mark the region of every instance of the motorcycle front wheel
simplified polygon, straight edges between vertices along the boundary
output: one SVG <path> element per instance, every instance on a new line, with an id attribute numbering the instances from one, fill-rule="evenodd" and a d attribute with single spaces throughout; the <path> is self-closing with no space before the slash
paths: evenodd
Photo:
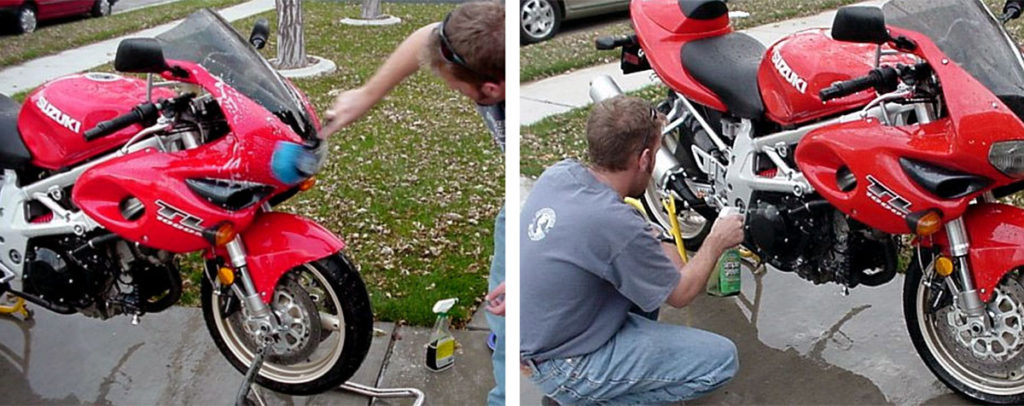
<path id="1" fill-rule="evenodd" d="M 271 347 L 256 378 L 258 385 L 278 392 L 293 395 L 312 395 L 336 388 L 352 376 L 361 365 L 369 349 L 372 338 L 373 318 L 369 297 L 364 284 L 353 264 L 340 252 L 326 258 L 296 267 L 283 276 L 276 287 L 270 306 L 279 324 L 289 328 Z M 238 371 L 245 374 L 257 354 L 257 339 L 252 328 L 246 325 L 245 312 L 233 289 L 224 288 L 216 295 L 211 279 L 204 277 L 202 282 L 201 297 L 204 318 L 208 329 L 219 350 Z"/>
<path id="2" fill-rule="evenodd" d="M 947 283 L 953 283 L 933 272 L 935 255 L 923 251 L 913 257 L 906 275 L 903 298 L 905 319 L 913 345 L 928 368 L 948 387 L 959 394 L 977 401 L 1000 404 L 1024 404 L 1024 290 L 1024 278 L 1019 271 L 1010 272 L 996 288 L 992 300 L 987 304 L 986 313 L 992 327 L 989 333 L 976 333 L 967 328 L 966 318 L 952 299 Z"/>

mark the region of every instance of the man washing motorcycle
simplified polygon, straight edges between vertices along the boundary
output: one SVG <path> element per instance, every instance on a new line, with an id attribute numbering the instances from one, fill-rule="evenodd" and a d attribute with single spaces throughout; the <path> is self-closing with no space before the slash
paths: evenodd
<path id="1" fill-rule="evenodd" d="M 523 208 L 521 240 L 521 354 L 524 372 L 546 395 L 561 404 L 594 403 L 633 404 L 671 403 L 696 398 L 715 390 L 735 375 L 738 365 L 735 345 L 726 338 L 690 327 L 662 324 L 631 312 L 631 308 L 653 313 L 663 302 L 677 308 L 688 305 L 703 289 L 720 254 L 743 241 L 743 218 L 737 215 L 719 218 L 698 253 L 684 266 L 673 243 L 659 243 L 653 227 L 622 199 L 641 195 L 648 186 L 665 119 L 647 101 L 620 95 L 596 104 L 589 118 L 586 131 L 590 167 L 569 159 L 548 168 L 537 182 Z"/>
<path id="2" fill-rule="evenodd" d="M 426 65 L 451 88 L 472 99 L 497 145 L 504 151 L 505 134 L 504 123 L 504 7 L 498 2 L 469 2 L 461 5 L 445 17 L 442 22 L 427 25 L 410 34 L 395 50 L 374 75 L 361 87 L 341 93 L 325 116 L 328 121 L 322 132 L 323 136 L 331 134 L 361 118 L 378 102 L 406 78 L 417 72 L 421 65 Z M 496 337 L 493 358 L 495 385 L 488 397 L 488 405 L 504 405 L 504 289 L 504 208 L 495 220 L 494 251 L 489 278 L 489 292 L 486 297 L 488 323 Z"/>

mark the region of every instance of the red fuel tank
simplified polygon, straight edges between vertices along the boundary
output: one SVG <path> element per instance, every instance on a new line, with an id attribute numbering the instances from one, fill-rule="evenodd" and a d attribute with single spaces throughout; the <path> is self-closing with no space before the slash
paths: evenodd
<path id="1" fill-rule="evenodd" d="M 836 82 L 866 75 L 875 65 L 877 45 L 836 41 L 831 38 L 827 29 L 811 29 L 787 36 L 769 48 L 759 68 L 758 81 L 767 116 L 772 121 L 785 125 L 799 124 L 841 113 L 864 106 L 877 96 L 872 89 L 823 103 L 818 95 L 820 91 Z M 907 55 L 883 55 L 882 65 L 914 64 L 913 58 Z"/>
<path id="2" fill-rule="evenodd" d="M 140 79 L 105 73 L 85 73 L 66 76 L 49 82 L 33 91 L 27 98 L 19 114 L 18 128 L 22 138 L 33 157 L 32 165 L 51 170 L 68 167 L 122 145 L 141 129 L 141 125 L 133 125 L 107 136 L 87 142 L 82 134 L 100 122 L 111 119 L 126 112 L 146 100 L 146 82 Z M 158 88 L 153 91 L 153 100 L 174 97 L 175 93 L 169 89 Z"/>

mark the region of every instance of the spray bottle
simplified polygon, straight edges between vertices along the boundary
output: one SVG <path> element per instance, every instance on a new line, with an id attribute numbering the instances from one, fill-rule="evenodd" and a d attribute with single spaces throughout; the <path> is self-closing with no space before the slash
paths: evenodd
<path id="1" fill-rule="evenodd" d="M 739 247 L 734 247 L 725 251 L 718 261 L 714 270 L 710 276 L 706 287 L 706 291 L 709 295 L 716 296 L 731 296 L 736 295 L 740 292 L 741 282 L 741 276 L 740 274 L 742 262 Z M 729 207 L 725 207 L 720 213 L 719 218 L 726 217 L 736 213 L 736 209 Z"/>
<path id="2" fill-rule="evenodd" d="M 426 367 L 432 371 L 437 372 L 445 370 L 451 367 L 454 363 L 455 340 L 449 329 L 450 319 L 448 313 L 458 300 L 456 297 L 437 301 L 433 307 L 433 312 L 438 315 L 427 347 L 426 358 Z"/>

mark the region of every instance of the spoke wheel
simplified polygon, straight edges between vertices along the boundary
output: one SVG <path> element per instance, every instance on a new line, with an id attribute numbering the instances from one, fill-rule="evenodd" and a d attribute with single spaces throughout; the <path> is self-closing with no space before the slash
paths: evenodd
<path id="1" fill-rule="evenodd" d="M 354 374 L 365 357 L 372 338 L 372 313 L 365 287 L 355 270 L 347 260 L 339 255 L 299 266 L 282 277 L 275 290 L 270 305 L 278 324 L 286 328 L 272 344 L 257 378 L 257 383 L 272 390 L 293 395 L 307 395 L 319 393 L 338 386 Z M 202 294 L 204 315 L 212 337 L 220 350 L 236 369 L 243 373 L 248 369 L 266 335 L 261 333 L 264 326 L 250 319 L 232 291 L 224 289 L 220 295 L 214 295 L 212 283 L 204 277 Z"/>
<path id="2" fill-rule="evenodd" d="M 110 0 L 96 0 L 90 14 L 94 17 L 98 17 L 109 16 L 112 12 L 112 5 Z"/>
<path id="3" fill-rule="evenodd" d="M 32 33 L 37 27 L 37 18 L 35 10 L 30 5 L 25 5 L 20 8 L 16 16 L 17 22 L 17 26 L 19 33 Z"/>
<path id="4" fill-rule="evenodd" d="M 554 36 L 557 31 L 562 19 L 561 11 L 558 4 L 553 0 L 522 0 L 520 10 L 520 19 L 521 37 L 524 43 L 534 43 L 543 41 L 549 39 Z"/>
<path id="5" fill-rule="evenodd" d="M 1008 273 L 996 288 L 992 299 L 986 306 L 986 317 L 991 324 L 990 332 L 975 332 L 966 327 L 966 317 L 952 298 L 945 279 L 932 273 L 930 264 L 922 271 L 919 263 L 931 264 L 935 257 L 926 254 L 920 261 L 913 259 L 904 284 L 904 311 L 908 329 L 914 345 L 925 364 L 942 382 L 957 393 L 977 401 L 1004 404 L 1024 404 L 1024 281 L 1024 277 L 1017 271 Z"/>

